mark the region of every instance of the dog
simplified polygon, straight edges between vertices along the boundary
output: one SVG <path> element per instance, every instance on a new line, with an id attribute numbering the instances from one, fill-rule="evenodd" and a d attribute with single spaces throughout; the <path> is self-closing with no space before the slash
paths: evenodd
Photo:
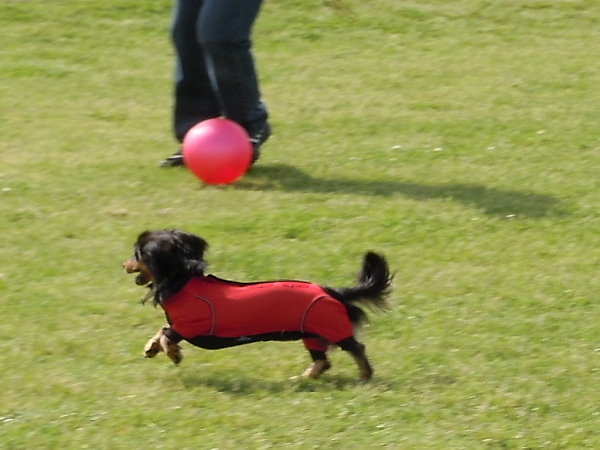
<path id="1" fill-rule="evenodd" d="M 181 230 L 173 229 L 141 232 L 134 246 L 134 255 L 123 265 L 126 273 L 137 273 L 136 285 L 149 287 L 148 293 L 142 299 L 142 304 L 151 299 L 164 310 L 169 326 L 163 327 L 144 347 L 145 357 L 152 358 L 162 351 L 177 365 L 183 360 L 179 342 L 185 340 L 195 346 L 207 349 L 219 349 L 262 341 L 281 341 L 302 340 L 312 359 L 312 363 L 301 375 L 306 378 L 317 378 L 332 367 L 326 352 L 336 346 L 349 353 L 358 365 L 361 382 L 372 378 L 373 370 L 365 352 L 365 346 L 355 338 L 355 333 L 367 320 L 367 314 L 356 304 L 361 304 L 377 310 L 388 310 L 392 279 L 387 262 L 383 256 L 370 251 L 364 255 L 357 283 L 354 287 L 333 288 L 303 281 L 284 280 L 248 283 L 230 281 L 204 274 L 209 264 L 203 258 L 209 244 L 201 237 Z"/>

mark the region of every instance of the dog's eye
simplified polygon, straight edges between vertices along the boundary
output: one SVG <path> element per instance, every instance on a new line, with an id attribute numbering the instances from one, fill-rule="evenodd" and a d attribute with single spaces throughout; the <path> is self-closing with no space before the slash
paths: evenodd
<path id="1" fill-rule="evenodd" d="M 136 247 L 134 254 L 134 258 L 135 256 L 136 261 L 140 262 L 141 260 L 142 259 L 140 250 L 137 248 Z"/>

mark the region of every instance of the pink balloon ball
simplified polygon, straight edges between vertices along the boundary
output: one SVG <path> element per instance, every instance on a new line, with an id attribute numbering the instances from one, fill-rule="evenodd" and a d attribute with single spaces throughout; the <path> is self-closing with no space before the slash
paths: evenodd
<path id="1" fill-rule="evenodd" d="M 214 118 L 199 123 L 189 130 L 184 138 L 182 148 L 184 163 L 199 179 L 209 184 L 229 184 L 241 177 L 248 169 L 252 163 L 253 152 L 249 137 L 245 129 L 237 123 L 225 118 Z"/>

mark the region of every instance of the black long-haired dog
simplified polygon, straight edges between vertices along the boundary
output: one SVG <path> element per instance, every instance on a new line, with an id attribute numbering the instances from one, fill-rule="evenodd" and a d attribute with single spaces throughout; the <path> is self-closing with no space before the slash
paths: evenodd
<path id="1" fill-rule="evenodd" d="M 170 326 L 162 328 L 145 346 L 145 356 L 154 357 L 162 350 L 177 365 L 182 358 L 179 342 L 183 339 L 196 346 L 208 349 L 218 349 L 260 341 L 282 341 L 302 339 L 312 358 L 312 363 L 304 373 L 305 377 L 316 378 L 331 367 L 326 352 L 333 346 L 338 346 L 352 355 L 359 368 L 361 381 L 370 379 L 373 372 L 362 344 L 355 339 L 355 330 L 368 319 L 358 303 L 377 309 L 388 309 L 386 298 L 390 291 L 391 278 L 386 260 L 381 255 L 371 252 L 365 253 L 356 287 L 333 288 L 300 281 L 272 281 L 252 283 L 243 283 L 224 280 L 205 273 L 207 265 L 203 255 L 209 245 L 201 237 L 179 230 L 144 231 L 138 238 L 134 247 L 134 256 L 123 265 L 127 273 L 137 273 L 136 284 L 149 287 L 149 293 L 142 299 L 143 303 L 153 297 L 154 304 L 162 306 Z"/>

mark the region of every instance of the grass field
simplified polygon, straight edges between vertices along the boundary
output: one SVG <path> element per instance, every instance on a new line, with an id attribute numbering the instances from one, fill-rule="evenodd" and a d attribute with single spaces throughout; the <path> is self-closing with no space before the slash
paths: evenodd
<path id="1" fill-rule="evenodd" d="M 600 4 L 587 0 L 266 1 L 255 31 L 255 53 L 275 132 L 256 167 L 230 187 L 204 186 L 185 170 L 159 170 L 157 163 L 177 148 L 171 134 L 172 49 L 168 39 L 171 1 L 3 0 L 0 18 L 0 309 L 2 313 L 0 353 L 0 447 L 8 449 L 75 448 L 119 449 L 412 448 L 449 449 L 600 448 L 600 244 L 600 188 L 599 77 Z M 267 343 L 214 352 L 185 347 L 182 367 L 173 367 L 164 356 L 146 361 L 141 354 L 144 343 L 164 322 L 161 311 L 137 303 L 143 293 L 121 269 L 136 237 L 145 228 L 179 227 L 203 235 L 210 243 L 211 272 L 225 278 L 250 281 L 274 278 L 296 278 L 340 286 L 351 283 L 365 249 L 386 253 L 395 274 L 392 312 L 374 316 L 364 336 L 375 370 L 374 382 L 361 385 L 352 361 L 340 351 L 333 355 L 334 368 L 317 382 L 293 378 L 310 362 L 300 343 Z"/>

